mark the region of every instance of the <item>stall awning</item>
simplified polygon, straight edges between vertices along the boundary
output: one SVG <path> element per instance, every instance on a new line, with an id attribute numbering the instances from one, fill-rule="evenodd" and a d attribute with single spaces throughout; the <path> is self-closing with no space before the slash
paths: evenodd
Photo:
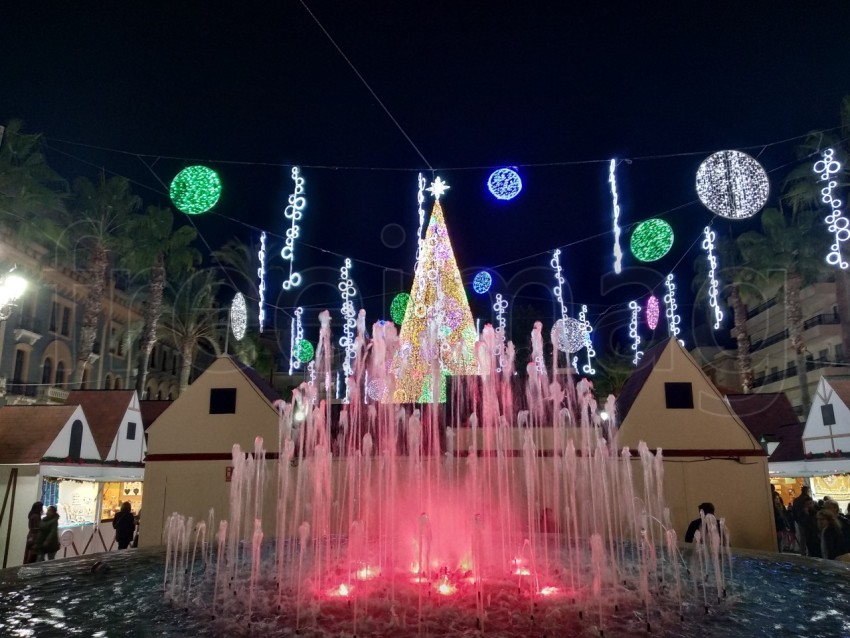
<path id="1" fill-rule="evenodd" d="M 63 478 L 104 482 L 142 481 L 144 477 L 144 467 L 88 465 L 59 464 L 43 464 L 41 468 L 41 474 L 46 477 Z"/>
<path id="2" fill-rule="evenodd" d="M 769 463 L 769 473 L 771 477 L 802 477 L 825 476 L 850 473 L 850 458 L 833 458 L 829 459 L 803 460 Z"/>

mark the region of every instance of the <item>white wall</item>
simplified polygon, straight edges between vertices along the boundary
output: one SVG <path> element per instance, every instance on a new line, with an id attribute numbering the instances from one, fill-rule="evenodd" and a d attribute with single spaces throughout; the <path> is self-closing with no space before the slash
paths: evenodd
<path id="1" fill-rule="evenodd" d="M 0 529 L 0 568 L 20 566 L 23 562 L 28 525 L 27 516 L 33 503 L 39 499 L 40 481 L 39 468 L 36 464 L 27 466 L 18 466 L 18 474 L 14 504 L 11 499 L 7 503 L 6 509 Z M 13 466 L 3 465 L 0 468 L 0 505 L 6 492 Z M 7 551 L 6 542 L 7 532 L 10 522 L 10 510 L 13 503 L 14 507 L 11 519 L 11 534 Z M 6 565 L 1 561 L 6 554 Z"/>

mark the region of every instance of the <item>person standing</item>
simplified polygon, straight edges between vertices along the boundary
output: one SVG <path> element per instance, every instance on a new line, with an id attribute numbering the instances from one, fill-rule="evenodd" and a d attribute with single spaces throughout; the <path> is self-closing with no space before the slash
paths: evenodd
<path id="1" fill-rule="evenodd" d="M 58 523 L 59 517 L 56 507 L 52 505 L 47 508 L 47 514 L 41 521 L 34 549 L 38 556 L 37 560 L 42 561 L 49 559 L 53 560 L 60 546 L 58 534 Z"/>
<path id="2" fill-rule="evenodd" d="M 795 498 L 792 505 L 793 516 L 797 540 L 800 550 L 801 556 L 809 555 L 807 549 L 807 542 L 805 530 L 807 503 L 811 502 L 813 508 L 814 502 L 811 495 L 809 486 L 803 485 L 801 489 L 800 495 Z"/>
<path id="3" fill-rule="evenodd" d="M 817 525 L 820 531 L 820 536 L 821 554 L 822 558 L 833 560 L 848 553 L 849 549 L 845 547 L 844 539 L 842 533 L 840 525 L 836 516 L 831 509 L 825 507 L 816 513 Z"/>
<path id="4" fill-rule="evenodd" d="M 117 542 L 119 550 L 127 549 L 133 539 L 136 524 L 135 517 L 132 512 L 130 502 L 124 502 L 120 510 L 115 516 L 112 524 L 115 531 L 115 538 Z"/>
<path id="5" fill-rule="evenodd" d="M 713 504 L 709 502 L 704 502 L 699 505 L 700 516 L 691 522 L 686 532 L 684 541 L 687 543 L 693 543 L 694 541 L 696 532 L 701 531 L 701 527 L 703 518 L 710 516 L 715 517 L 719 533 L 720 527 L 719 520 L 716 519 L 715 514 L 715 508 Z M 703 534 L 703 542 L 705 542 Z"/>
<path id="6" fill-rule="evenodd" d="M 37 538 L 42 518 L 43 506 L 43 502 L 35 502 L 28 514 L 28 531 L 26 539 L 26 543 L 24 559 L 24 564 L 28 564 L 36 562 L 37 554 L 34 550 L 35 543 Z"/>

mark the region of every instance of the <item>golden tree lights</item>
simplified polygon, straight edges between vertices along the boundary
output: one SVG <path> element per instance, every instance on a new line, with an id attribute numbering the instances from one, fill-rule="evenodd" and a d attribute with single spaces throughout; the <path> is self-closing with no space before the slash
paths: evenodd
<path id="1" fill-rule="evenodd" d="M 446 375 L 470 375 L 478 372 L 473 350 L 477 334 L 444 219 L 441 205 L 438 198 L 434 203 L 421 250 L 419 267 L 415 275 L 399 338 L 400 344 L 394 367 L 397 372 L 396 386 L 392 399 L 394 403 L 421 402 L 431 399 L 432 378 L 436 370 L 442 382 Z M 439 179 L 433 191 L 435 196 L 444 192 L 446 184 Z"/>

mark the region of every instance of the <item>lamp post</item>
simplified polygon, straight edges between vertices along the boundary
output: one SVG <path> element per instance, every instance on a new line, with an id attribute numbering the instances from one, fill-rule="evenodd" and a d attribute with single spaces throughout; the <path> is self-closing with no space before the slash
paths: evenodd
<path id="1" fill-rule="evenodd" d="M 0 276 L 0 368 L 2 365 L 6 332 L 6 321 L 11 315 L 16 306 L 16 302 L 23 294 L 26 290 L 28 281 L 19 275 L 15 274 L 15 268 L 12 268 L 9 272 L 4 275 Z M 4 378 L 2 392 L 5 398 L 5 385 L 6 381 Z"/>

